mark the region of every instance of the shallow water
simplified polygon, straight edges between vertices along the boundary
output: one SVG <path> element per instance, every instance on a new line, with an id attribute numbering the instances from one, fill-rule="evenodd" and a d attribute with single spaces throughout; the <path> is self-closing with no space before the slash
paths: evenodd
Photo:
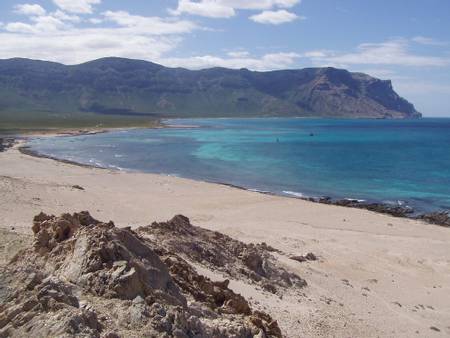
<path id="1" fill-rule="evenodd" d="M 32 149 L 43 154 L 87 164 L 130 170 L 176 175 L 189 178 L 228 183 L 252 189 L 296 196 L 329 196 L 335 198 L 349 198 L 390 203 L 405 203 L 420 211 L 450 208 L 450 119 L 392 120 L 348 120 L 267 118 L 263 119 L 210 119 L 170 120 L 169 124 L 194 126 L 199 128 L 174 128 L 120 131 L 93 135 L 34 139 L 30 143 Z"/>

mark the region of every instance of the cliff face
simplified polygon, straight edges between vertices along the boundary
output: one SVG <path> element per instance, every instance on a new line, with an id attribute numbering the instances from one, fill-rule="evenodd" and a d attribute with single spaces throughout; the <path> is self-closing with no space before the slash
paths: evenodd
<path id="1" fill-rule="evenodd" d="M 65 113 L 88 112 L 110 115 L 136 115 L 162 117 L 310 116 L 321 117 L 376 118 L 416 118 L 421 116 L 409 102 L 399 96 L 393 89 L 390 81 L 379 80 L 368 75 L 334 68 L 313 68 L 264 72 L 253 72 L 246 69 L 236 70 L 216 68 L 195 71 L 179 68 L 169 68 L 149 62 L 116 58 L 106 58 L 74 66 L 67 66 L 55 63 L 22 59 L 0 60 L 0 113 L 27 112 L 35 117 L 43 113 L 61 114 Z"/>

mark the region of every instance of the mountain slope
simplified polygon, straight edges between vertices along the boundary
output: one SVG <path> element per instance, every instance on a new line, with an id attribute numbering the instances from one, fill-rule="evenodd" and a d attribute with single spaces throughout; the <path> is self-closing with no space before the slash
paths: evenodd
<path id="1" fill-rule="evenodd" d="M 330 68 L 313 68 L 264 72 L 254 72 L 246 69 L 236 70 L 216 68 L 195 71 L 179 68 L 169 68 L 149 62 L 117 58 L 105 58 L 73 66 L 67 66 L 56 63 L 23 59 L 0 60 L 0 117 L 27 115 L 28 117 L 74 115 L 88 112 L 111 116 L 172 117 L 300 116 L 366 118 L 415 118 L 421 116 L 410 103 L 396 94 L 390 82 L 377 79 L 361 73 L 351 73 L 345 70 Z"/>

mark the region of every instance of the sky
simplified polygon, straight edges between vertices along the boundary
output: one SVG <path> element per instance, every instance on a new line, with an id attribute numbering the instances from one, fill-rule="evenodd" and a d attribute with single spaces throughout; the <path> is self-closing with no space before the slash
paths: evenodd
<path id="1" fill-rule="evenodd" d="M 279 69 L 329 66 L 367 73 L 378 78 L 392 80 L 394 88 L 400 95 L 411 101 L 424 116 L 450 116 L 450 0 L 444 0 L 193 0 L 0 0 L 0 59 L 22 57 L 59 62 L 66 64 L 77 64 L 103 57 L 113 56 L 147 60 L 167 66 L 197 69 L 218 66 L 262 71 Z"/>

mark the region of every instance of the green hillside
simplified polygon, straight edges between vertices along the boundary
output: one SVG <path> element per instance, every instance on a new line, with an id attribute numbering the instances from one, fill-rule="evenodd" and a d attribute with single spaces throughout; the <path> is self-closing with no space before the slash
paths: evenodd
<path id="1" fill-rule="evenodd" d="M 216 68 L 195 71 L 179 68 L 170 68 L 144 61 L 115 58 L 105 58 L 74 66 L 68 66 L 56 63 L 23 59 L 0 60 L 0 123 L 2 127 L 7 125 L 54 126 L 71 125 L 76 126 L 111 125 L 139 125 L 158 118 L 179 117 L 237 117 L 282 116 L 338 117 L 355 118 L 415 118 L 421 116 L 408 101 L 398 96 L 392 88 L 390 81 L 383 81 L 364 74 L 333 68 L 313 68 L 264 72 L 254 72 L 246 69 L 236 70 Z"/>

